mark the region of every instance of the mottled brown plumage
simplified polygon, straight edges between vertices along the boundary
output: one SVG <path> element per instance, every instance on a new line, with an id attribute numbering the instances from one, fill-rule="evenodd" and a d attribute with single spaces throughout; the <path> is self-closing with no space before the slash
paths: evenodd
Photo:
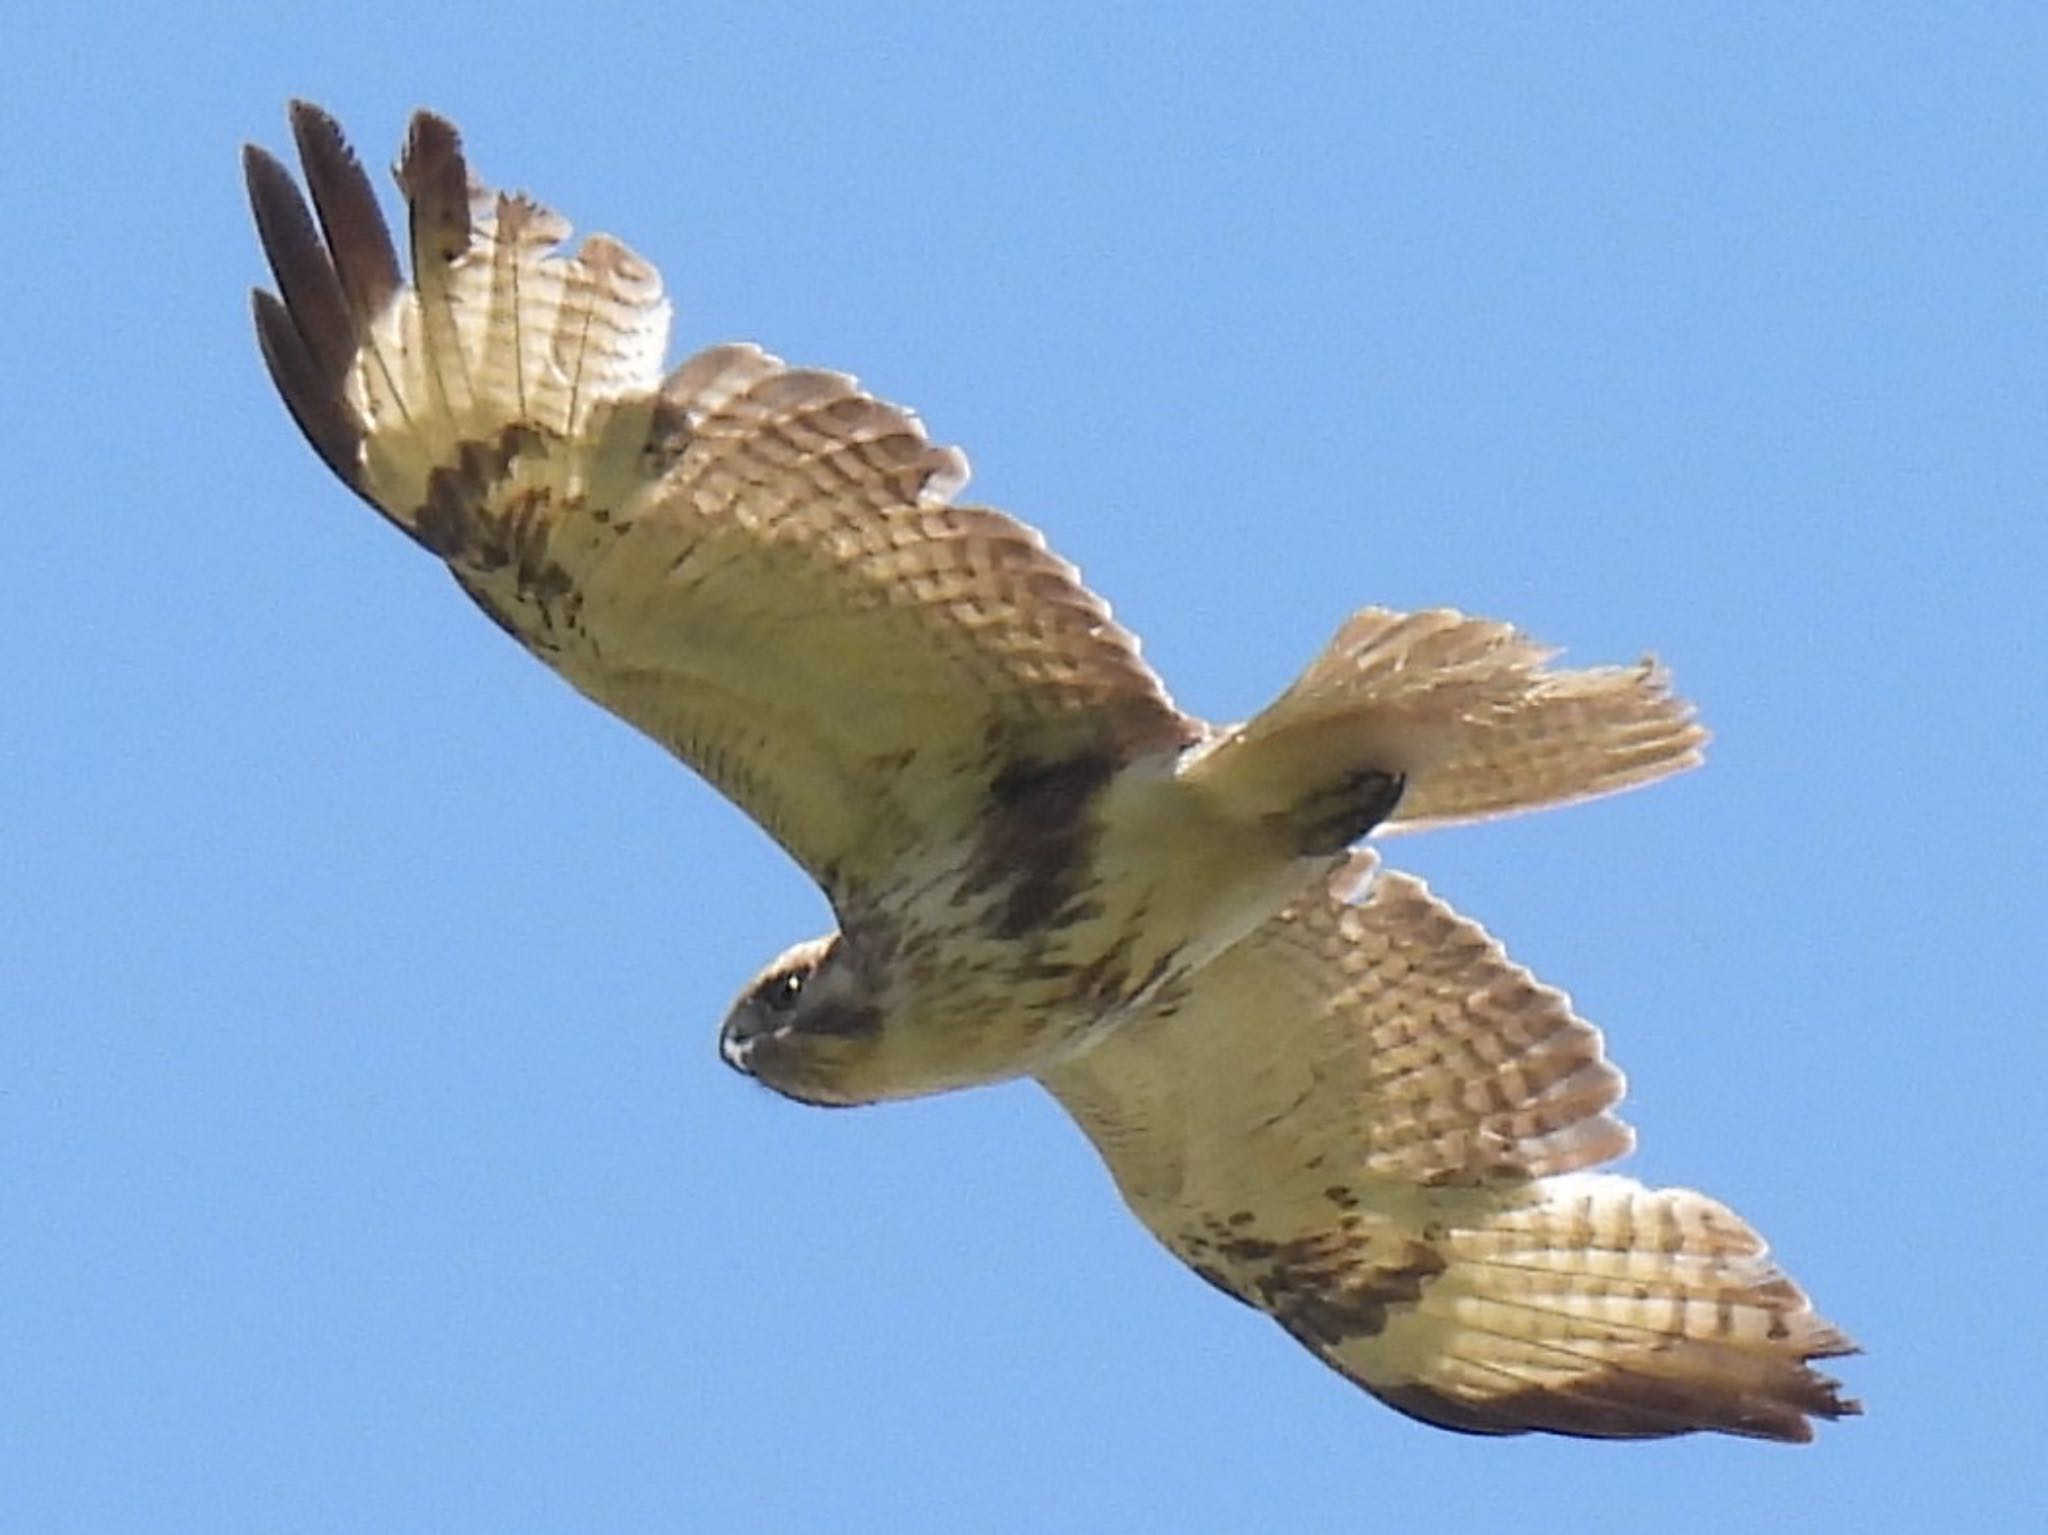
<path id="1" fill-rule="evenodd" d="M 1633 1136 L 1610 1112 L 1624 1089 L 1593 1028 L 1416 880 L 1357 855 L 1332 881 L 1252 934 L 1138 1019 L 1042 1078 L 1101 1149 L 1127 1201 L 1160 1241 L 1214 1284 L 1267 1312 L 1333 1367 L 1415 1417 L 1467 1431 L 1647 1437 L 1704 1428 L 1788 1441 L 1810 1438 L 1809 1416 L 1837 1417 L 1857 1409 L 1806 1362 L 1853 1348 L 1766 1259 L 1764 1244 L 1731 1210 L 1702 1195 L 1585 1171 L 1628 1152 Z"/>
<path id="2" fill-rule="evenodd" d="M 1374 828 L 1482 818 L 1632 787 L 1694 764 L 1704 735 L 1654 666 L 1565 672 L 1511 627 L 1454 613 L 1361 611 L 1275 705 L 1242 726 L 1213 727 L 1178 710 L 1107 607 L 1032 529 L 993 509 L 958 504 L 966 460 L 843 374 L 791 368 L 751 344 L 716 345 L 662 375 L 670 311 L 655 269 L 604 235 L 565 255 L 568 224 L 536 202 L 482 187 L 446 121 L 419 113 L 397 169 L 408 212 L 409 281 L 367 179 L 331 118 L 301 103 L 291 117 L 312 206 L 270 155 L 247 151 L 248 189 L 280 296 L 255 295 L 257 335 L 273 379 L 304 435 L 338 477 L 439 560 L 492 621 L 584 693 L 658 740 L 752 815 L 826 890 L 840 931 L 792 948 L 742 993 L 720 1034 L 728 1061 L 791 1098 L 846 1105 L 1040 1074 L 1097 1140 L 1138 1212 L 1180 1256 L 1403 1410 L 1459 1427 L 1637 1434 L 1712 1428 L 1796 1438 L 1808 1414 L 1846 1410 L 1803 1362 L 1840 1346 L 1732 1216 L 1705 1200 L 1568 1175 L 1626 1149 L 1597 1035 L 1409 881 L 1386 875 L 1354 904 L 1346 847 Z M 1507 1278 L 1511 1247 L 1558 1276 L 1556 1295 Z M 1635 1211 L 1670 1221 L 1639 1234 Z"/>

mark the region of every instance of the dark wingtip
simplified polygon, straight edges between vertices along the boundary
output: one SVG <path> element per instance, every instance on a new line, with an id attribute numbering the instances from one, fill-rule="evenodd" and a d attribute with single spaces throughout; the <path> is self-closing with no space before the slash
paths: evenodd
<path id="1" fill-rule="evenodd" d="M 409 137 L 412 141 L 430 144 L 438 150 L 459 156 L 461 152 L 461 134 L 449 118 L 430 109 L 420 108 L 414 112 L 409 122 Z"/>
<path id="2" fill-rule="evenodd" d="M 286 306 L 266 290 L 254 289 L 251 294 L 253 315 L 260 349 L 273 382 L 299 430 L 330 470 L 383 518 L 418 544 L 420 536 L 371 497 L 363 482 L 361 458 L 362 431 L 338 387 L 332 384 L 314 363 Z"/>
<path id="3" fill-rule="evenodd" d="M 345 298 L 359 333 L 391 300 L 403 282 L 394 244 L 368 177 L 335 119 L 321 108 L 305 100 L 293 100 L 288 115 L 311 197 Z"/>
<path id="4" fill-rule="evenodd" d="M 348 315 L 336 272 L 299 189 L 282 163 L 258 146 L 245 146 L 243 157 L 245 179 L 259 238 L 287 309 L 313 363 L 337 386 L 355 353 L 356 330 Z"/>
<path id="5" fill-rule="evenodd" d="M 259 346 L 271 377 L 296 424 L 319 456 L 339 478 L 361 493 L 358 453 L 361 432 L 339 393 L 337 382 L 311 354 L 287 306 L 267 291 L 252 290 L 252 308 Z"/>
<path id="6" fill-rule="evenodd" d="M 470 174 L 458 129 L 444 117 L 423 108 L 413 114 L 396 176 L 408 202 L 414 265 L 424 275 L 429 263 L 452 263 L 469 247 L 472 231 L 470 216 Z"/>
<path id="7" fill-rule="evenodd" d="M 347 400 L 346 384 L 373 311 L 365 302 L 397 291 L 396 260 L 369 188 L 332 119 L 312 104 L 295 100 L 288 111 L 313 199 L 311 207 L 284 163 L 258 145 L 246 145 L 242 155 L 244 176 L 260 240 L 277 285 L 278 295 L 256 289 L 251 300 L 257 340 L 270 376 L 302 434 L 332 471 L 367 501 L 361 466 L 362 425 Z"/>
<path id="8" fill-rule="evenodd" d="M 322 107 L 304 98 L 294 97 L 287 102 L 287 116 L 296 140 L 310 134 L 321 134 L 340 142 L 343 137 L 337 120 Z"/>
<path id="9" fill-rule="evenodd" d="M 251 141 L 242 146 L 242 159 L 245 184 L 253 195 L 257 177 L 263 173 L 262 167 L 269 167 L 281 173 L 284 169 L 267 150 Z"/>

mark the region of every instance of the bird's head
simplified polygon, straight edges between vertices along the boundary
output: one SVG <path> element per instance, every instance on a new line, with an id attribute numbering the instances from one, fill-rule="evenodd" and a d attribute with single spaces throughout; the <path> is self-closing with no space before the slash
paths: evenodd
<path id="1" fill-rule="evenodd" d="M 727 1064 L 782 1095 L 813 1105 L 842 1106 L 871 1101 L 880 1095 L 860 1088 L 882 1044 L 882 1012 L 855 965 L 844 962 L 844 945 L 837 934 L 796 943 L 756 975 L 734 1002 L 720 1029 L 720 1053 Z"/>

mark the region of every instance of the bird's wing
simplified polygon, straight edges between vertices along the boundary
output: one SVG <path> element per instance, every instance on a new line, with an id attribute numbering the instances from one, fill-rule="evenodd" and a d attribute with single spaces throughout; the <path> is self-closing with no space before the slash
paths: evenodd
<path id="1" fill-rule="evenodd" d="M 656 270 L 604 235 L 566 256 L 567 223 L 526 198 L 486 190 L 472 176 L 453 127 L 426 112 L 415 117 L 397 172 L 409 213 L 412 277 L 407 282 L 368 181 L 330 117 L 301 102 L 291 115 L 312 209 L 281 164 L 253 146 L 244 159 L 257 225 L 282 297 L 255 294 L 258 335 L 274 381 L 309 441 L 338 476 L 434 555 L 500 626 L 585 693 L 652 736 L 735 800 L 824 884 L 843 915 L 879 880 L 972 837 L 989 798 L 1184 743 L 1194 734 L 1106 606 L 1033 530 L 994 510 L 953 504 L 967 467 L 957 450 L 931 445 L 913 414 L 869 397 L 846 375 L 790 368 L 750 345 L 718 346 L 660 376 L 669 312 Z"/>
<path id="2" fill-rule="evenodd" d="M 1855 1411 L 1807 1361 L 1852 1349 L 1768 1260 L 1763 1242 L 1733 1211 L 1703 1195 L 1585 1171 L 1630 1149 L 1631 1133 L 1609 1113 L 1624 1090 L 1594 1028 L 1416 880 L 1356 856 L 1331 892 L 1304 899 L 1163 998 L 1154 1011 L 1042 1078 L 1100 1149 L 1128 1203 L 1169 1249 L 1226 1292 L 1266 1312 L 1331 1366 L 1406 1413 L 1457 1430 L 1639 1437 L 1712 1430 L 1794 1441 L 1811 1437 L 1809 1418 Z"/>

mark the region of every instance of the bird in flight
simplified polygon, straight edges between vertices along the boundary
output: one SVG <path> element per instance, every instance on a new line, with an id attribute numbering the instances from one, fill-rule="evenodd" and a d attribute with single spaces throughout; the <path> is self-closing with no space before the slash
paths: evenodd
<path id="1" fill-rule="evenodd" d="M 1407 1415 L 1455 1430 L 1638 1438 L 1707 1430 L 1789 1441 L 1857 1408 L 1811 1361 L 1853 1351 L 1732 1210 L 1707 1196 L 1592 1170 L 1632 1148 L 1600 1034 L 1478 927 L 1360 845 L 1366 835 L 1494 817 L 1637 787 L 1697 763 L 1704 735 L 1653 663 L 1571 671 L 1511 626 L 1450 611 L 1359 611 L 1273 704 L 1245 723 L 1217 726 L 1180 711 L 1103 602 L 1030 526 L 961 499 L 967 460 L 844 374 L 790 366 L 750 344 L 715 345 L 663 374 L 670 310 L 656 269 L 608 236 L 566 252 L 567 222 L 529 198 L 484 187 L 448 121 L 417 113 L 395 171 L 408 214 L 409 279 L 367 178 L 331 116 L 300 102 L 289 113 L 307 191 L 262 148 L 244 152 L 255 222 L 279 292 L 253 294 L 260 349 L 291 416 L 333 474 L 430 555 L 498 626 L 583 693 L 657 740 L 755 819 L 825 890 L 838 930 L 791 947 L 744 988 L 719 1031 L 724 1061 L 774 1091 L 810 1105 L 857 1105 L 1033 1076 L 1093 1140 L 1130 1209 L 1170 1251 L 1227 1294 L 1266 1313 L 1330 1366 Z"/>

